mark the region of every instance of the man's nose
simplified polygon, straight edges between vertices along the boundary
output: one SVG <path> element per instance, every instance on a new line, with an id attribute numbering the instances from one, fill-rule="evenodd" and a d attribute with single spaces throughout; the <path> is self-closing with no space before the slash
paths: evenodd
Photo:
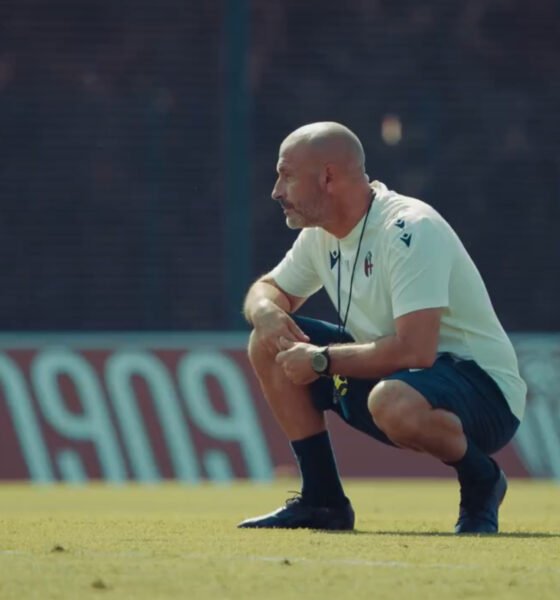
<path id="1" fill-rule="evenodd" d="M 275 184 L 271 193 L 271 196 L 273 200 L 278 201 L 282 198 L 282 195 L 279 183 L 279 181 L 278 180 Z"/>

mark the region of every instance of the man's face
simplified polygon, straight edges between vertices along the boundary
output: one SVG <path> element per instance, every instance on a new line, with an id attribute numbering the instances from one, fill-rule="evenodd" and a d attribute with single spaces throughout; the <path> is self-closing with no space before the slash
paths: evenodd
<path id="1" fill-rule="evenodd" d="M 287 226 L 292 229 L 300 229 L 306 227 L 319 226 L 321 222 L 323 199 L 322 191 L 319 184 L 320 174 L 317 164 L 308 148 L 303 144 L 283 144 L 280 149 L 279 159 L 277 167 L 278 177 L 272 192 L 272 198 L 280 203 L 284 211 Z"/>

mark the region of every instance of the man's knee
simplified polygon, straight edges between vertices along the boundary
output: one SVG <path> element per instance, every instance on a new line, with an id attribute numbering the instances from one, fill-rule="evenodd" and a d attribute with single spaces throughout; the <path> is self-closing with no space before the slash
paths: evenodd
<path id="1" fill-rule="evenodd" d="M 368 399 L 368 408 L 371 415 L 376 424 L 383 429 L 382 425 L 390 425 L 400 417 L 403 407 L 401 406 L 402 392 L 392 379 L 388 381 L 382 381 L 375 386 L 370 393 Z"/>
<path id="2" fill-rule="evenodd" d="M 249 361 L 256 372 L 271 368 L 276 364 L 273 356 L 262 340 L 262 339 L 257 336 L 254 330 L 252 330 L 249 337 L 247 350 Z"/>
<path id="3" fill-rule="evenodd" d="M 253 367 L 261 361 L 266 350 L 263 345 L 259 340 L 254 330 L 252 330 L 249 337 L 248 345 L 247 349 L 248 357 Z"/>
<path id="4" fill-rule="evenodd" d="M 398 380 L 389 380 L 381 382 L 374 387 L 368 398 L 368 408 L 376 425 L 390 437 L 406 438 L 414 437 L 420 432 L 422 412 L 432 409 L 425 399 L 408 385 Z"/>

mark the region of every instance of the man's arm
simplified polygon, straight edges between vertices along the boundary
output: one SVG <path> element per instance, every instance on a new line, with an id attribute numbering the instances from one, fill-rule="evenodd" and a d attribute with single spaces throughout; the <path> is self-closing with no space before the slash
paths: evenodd
<path id="1" fill-rule="evenodd" d="M 330 373 L 343 376 L 369 379 L 381 378 L 404 368 L 426 368 L 432 365 L 436 357 L 442 308 L 432 308 L 411 312 L 396 319 L 396 333 L 367 344 L 353 343 L 329 346 L 330 359 Z M 311 367 L 312 356 L 320 349 L 316 346 L 308 343 L 299 343 L 284 336 L 279 339 L 278 347 L 283 351 L 276 354 L 276 362 L 281 364 L 288 378 L 295 383 L 303 385 L 311 382 L 318 377 Z"/>
<path id="2" fill-rule="evenodd" d="M 244 303 L 244 314 L 247 320 L 253 328 L 258 340 L 266 347 L 269 353 L 275 356 L 280 349 L 279 340 L 283 337 L 292 342 L 309 342 L 309 338 L 298 326 L 289 315 L 300 307 L 306 299 L 288 294 L 277 285 L 273 279 L 264 276 L 253 284 L 250 288 Z"/>
<path id="3" fill-rule="evenodd" d="M 289 294 L 280 288 L 273 279 L 269 278 L 265 275 L 252 284 L 245 299 L 243 313 L 249 324 L 255 326 L 255 321 L 259 316 L 272 310 L 280 309 L 285 313 L 289 314 L 298 310 L 306 299 Z"/>
<path id="4" fill-rule="evenodd" d="M 349 377 L 366 378 L 380 378 L 405 368 L 424 368 L 432 366 L 436 357 L 442 308 L 431 308 L 412 312 L 395 319 L 395 335 L 384 337 L 374 342 L 362 344 L 354 343 L 350 344 L 334 345 L 330 347 L 331 364 L 330 369 L 331 373 Z"/>
<path id="5" fill-rule="evenodd" d="M 245 317 L 250 324 L 254 326 L 254 318 L 263 312 L 279 308 L 286 313 L 292 313 L 299 309 L 306 299 L 289 294 L 280 288 L 273 279 L 269 278 L 265 275 L 252 284 L 245 299 L 243 312 Z"/>

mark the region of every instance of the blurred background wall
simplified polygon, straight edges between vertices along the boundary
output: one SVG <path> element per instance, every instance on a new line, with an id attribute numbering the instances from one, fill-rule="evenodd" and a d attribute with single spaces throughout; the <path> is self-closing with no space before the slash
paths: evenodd
<path id="1" fill-rule="evenodd" d="M 264 401 L 245 355 L 247 329 L 241 317 L 241 301 L 250 282 L 278 262 L 294 238 L 271 196 L 279 143 L 295 127 L 317 120 L 338 120 L 356 131 L 366 148 L 368 174 L 395 189 L 431 202 L 455 227 L 483 274 L 501 320 L 512 336 L 529 390 L 527 415 L 515 439 L 497 457 L 510 476 L 560 477 L 560 312 L 557 307 L 560 288 L 560 0 L 348 0 L 1 0 L 0 13 L 0 479 L 30 479 L 37 482 L 176 478 L 183 481 L 269 478 L 294 471 L 293 456 Z M 330 424 L 341 471 L 346 476 L 445 476 L 451 471 L 435 461 L 403 453 L 356 435 L 334 418 Z M 333 320 L 334 310 L 320 293 L 305 306 L 305 313 Z"/>
<path id="2" fill-rule="evenodd" d="M 294 238 L 270 197 L 279 142 L 295 127 L 314 120 L 338 120 L 355 130 L 365 144 L 368 174 L 397 190 L 432 203 L 457 230 L 482 273 L 506 330 L 560 330 L 558 299 L 560 291 L 560 2 L 556 0 L 427 0 L 281 0 L 2 0 L 0 7 L 0 259 L 0 330 L 219 330 L 244 327 L 239 317 L 240 295 L 251 280 L 272 267 Z M 332 319 L 334 312 L 323 297 L 310 302 L 308 313 Z"/>

